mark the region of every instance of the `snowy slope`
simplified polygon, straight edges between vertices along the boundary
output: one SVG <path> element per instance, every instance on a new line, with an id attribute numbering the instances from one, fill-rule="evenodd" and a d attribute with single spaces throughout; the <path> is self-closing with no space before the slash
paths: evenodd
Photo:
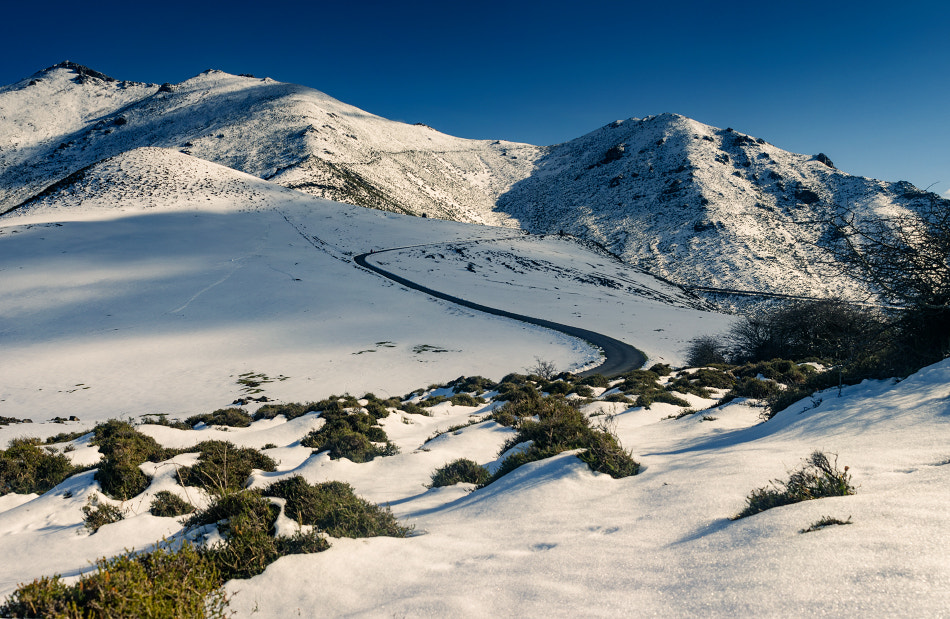
<path id="1" fill-rule="evenodd" d="M 529 173 L 536 147 L 508 142 L 467 140 L 448 136 L 425 126 L 389 121 L 340 102 L 311 88 L 209 70 L 177 85 L 144 85 L 91 76 L 85 67 L 59 64 L 0 91 L 0 211 L 9 210 L 48 186 L 96 162 L 142 146 L 171 148 L 315 195 L 392 211 L 421 214 L 463 221 L 498 224 L 507 220 L 491 211 L 497 196 Z"/>
<path id="2" fill-rule="evenodd" d="M 850 175 L 834 168 L 826 157 L 794 154 L 732 129 L 718 129 L 673 113 L 615 122 L 582 137 L 553 147 L 537 161 L 537 170 L 501 197 L 498 209 L 516 218 L 524 228 L 536 233 L 564 231 L 602 243 L 624 259 L 681 284 L 813 296 L 833 295 L 860 296 L 867 292 L 844 280 L 832 279 L 819 267 L 821 252 L 815 245 L 822 229 L 812 224 L 849 207 L 868 217 L 894 210 L 903 211 L 939 198 L 919 190 L 908 183 L 889 183 Z"/>
<path id="3" fill-rule="evenodd" d="M 821 270 L 820 227 L 813 224 L 847 207 L 868 218 L 884 212 L 911 210 L 938 197 L 903 182 L 891 183 L 853 176 L 834 168 L 828 157 L 793 154 L 735 130 L 715 128 L 675 114 L 617 121 L 570 142 L 549 147 L 456 138 L 427 127 L 390 121 L 352 107 L 311 88 L 210 70 L 174 86 L 120 82 L 79 65 L 62 63 L 0 90 L 0 212 L 81 180 L 88 166 L 138 148 L 153 147 L 175 150 L 316 196 L 384 210 L 466 222 L 518 227 L 537 233 L 566 232 L 601 244 L 630 263 L 680 284 L 794 295 L 866 297 L 868 291 Z"/>
<path id="4" fill-rule="evenodd" d="M 495 378 L 526 369 L 540 356 L 567 370 L 596 364 L 600 354 L 579 341 L 549 331 L 463 309 L 399 287 L 354 265 L 352 255 L 403 246 L 478 247 L 484 242 L 513 236 L 511 230 L 399 215 L 326 201 L 172 150 L 141 147 L 92 166 L 80 176 L 0 220 L 0 335 L 5 353 L 0 357 L 0 415 L 39 420 L 77 415 L 86 427 L 103 418 L 161 412 L 172 414 L 227 405 L 241 394 L 236 378 L 245 371 L 287 377 L 268 386 L 268 395 L 287 401 L 307 400 L 358 389 L 391 395 L 472 373 Z M 663 294 L 676 301 L 676 290 L 622 264 L 611 265 L 613 277 L 643 280 L 640 286 L 621 289 L 593 278 L 606 257 L 577 244 L 541 242 L 515 234 L 505 254 L 534 262 L 554 248 L 579 276 L 562 282 L 554 271 L 534 276 L 528 286 L 459 290 L 450 286 L 457 264 L 443 264 L 439 285 L 484 305 L 542 313 L 551 320 L 606 332 L 641 347 L 652 359 L 677 362 L 690 336 L 727 329 L 732 318 L 703 310 L 680 299 L 676 307 L 665 304 Z M 608 293 L 613 308 L 624 307 L 621 313 L 604 312 L 600 292 Z M 487 271 L 496 252 L 482 254 Z M 18 429 L 0 427 L 0 440 Z M 426 272 L 418 276 L 432 285 L 437 279 Z"/>

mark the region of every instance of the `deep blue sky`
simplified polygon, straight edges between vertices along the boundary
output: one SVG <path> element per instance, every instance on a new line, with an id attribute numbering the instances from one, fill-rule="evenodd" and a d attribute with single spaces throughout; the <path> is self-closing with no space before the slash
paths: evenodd
<path id="1" fill-rule="evenodd" d="M 889 180 L 906 180 L 941 193 L 950 193 L 950 4 L 946 0 L 747 2 L 528 1 L 436 2 L 269 1 L 265 2 L 61 2 L 20 2 L 4 8 L 0 83 L 9 84 L 66 58 L 124 80 L 177 83 L 210 67 L 307 85 L 373 113 L 396 120 L 425 123 L 451 135 L 552 144 L 572 139 L 617 119 L 675 111 L 716 127 L 733 127 L 796 153 L 826 153 L 845 172 Z"/>

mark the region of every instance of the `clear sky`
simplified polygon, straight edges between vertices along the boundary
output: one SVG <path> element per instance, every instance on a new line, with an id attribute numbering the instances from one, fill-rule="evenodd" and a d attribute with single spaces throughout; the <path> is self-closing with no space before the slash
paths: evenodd
<path id="1" fill-rule="evenodd" d="M 950 4 L 946 0 L 782 1 L 544 1 L 423 2 L 242 0 L 217 3 L 175 0 L 156 2 L 11 2 L 4 7 L 0 83 L 9 84 L 66 58 L 126 81 L 178 82 L 210 68 L 308 85 L 370 112 L 396 120 L 425 123 L 451 135 L 551 144 L 570 140 L 617 119 L 675 112 L 718 127 L 732 127 L 791 151 L 808 154 L 824 152 L 845 172 L 892 181 L 906 180 L 950 197 Z"/>

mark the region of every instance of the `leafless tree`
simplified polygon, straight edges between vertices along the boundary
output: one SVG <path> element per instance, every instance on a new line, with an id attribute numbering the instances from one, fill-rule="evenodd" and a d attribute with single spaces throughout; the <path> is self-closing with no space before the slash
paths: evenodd
<path id="1" fill-rule="evenodd" d="M 900 334 L 895 342 L 905 355 L 917 357 L 922 363 L 938 359 L 950 352 L 950 201 L 919 190 L 910 194 L 917 197 L 912 208 L 884 216 L 869 217 L 851 208 L 842 209 L 833 219 L 819 223 L 825 228 L 822 242 L 840 273 L 864 284 L 897 312 Z"/>

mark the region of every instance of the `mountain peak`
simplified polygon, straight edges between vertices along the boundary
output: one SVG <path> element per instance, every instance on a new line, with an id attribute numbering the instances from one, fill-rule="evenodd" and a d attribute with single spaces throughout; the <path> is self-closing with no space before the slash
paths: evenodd
<path id="1" fill-rule="evenodd" d="M 71 71 L 77 74 L 77 77 L 73 79 L 78 83 L 83 83 L 90 78 L 97 79 L 108 82 L 113 82 L 117 81 L 116 79 L 97 71 L 83 65 L 72 62 L 68 60 L 65 60 L 37 73 L 40 74 L 46 74 L 58 69 L 63 69 Z"/>

